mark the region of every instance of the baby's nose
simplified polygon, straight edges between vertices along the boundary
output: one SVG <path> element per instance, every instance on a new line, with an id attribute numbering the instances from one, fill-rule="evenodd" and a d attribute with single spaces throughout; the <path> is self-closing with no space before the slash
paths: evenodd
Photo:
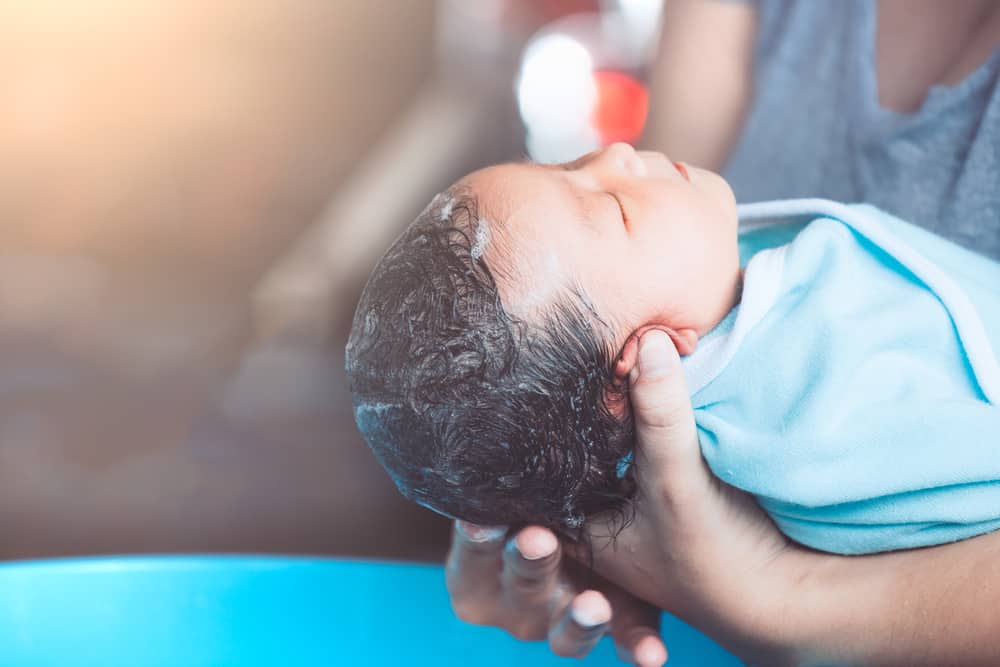
<path id="1" fill-rule="evenodd" d="M 620 142 L 616 142 L 602 149 L 595 157 L 610 168 L 622 171 L 635 176 L 645 176 L 647 171 L 646 163 L 630 144 Z"/>

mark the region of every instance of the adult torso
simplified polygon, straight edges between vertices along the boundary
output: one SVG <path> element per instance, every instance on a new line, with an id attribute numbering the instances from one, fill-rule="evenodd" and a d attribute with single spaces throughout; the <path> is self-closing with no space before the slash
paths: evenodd
<path id="1" fill-rule="evenodd" d="M 758 34 L 754 69 L 755 95 L 741 136 L 724 172 L 741 201 L 816 196 L 845 201 L 866 201 L 987 255 L 1000 258 L 1000 49 L 993 48 L 998 12 L 969 4 L 960 16 L 936 29 L 944 42 L 922 58 L 912 58 L 914 36 L 928 29 L 928 20 L 901 14 L 909 4 L 883 3 L 881 26 L 876 3 L 854 0 L 832 3 L 761 0 L 758 4 Z M 902 20 L 910 42 L 885 28 Z"/>

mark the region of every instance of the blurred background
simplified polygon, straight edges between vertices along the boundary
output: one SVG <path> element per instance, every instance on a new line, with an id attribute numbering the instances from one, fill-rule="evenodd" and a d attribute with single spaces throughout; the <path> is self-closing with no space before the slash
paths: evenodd
<path id="1" fill-rule="evenodd" d="M 528 155 L 540 161 L 566 160 L 610 141 L 638 139 L 645 121 L 647 66 L 655 49 L 661 0 L 10 0 L 0 3 L 0 524 L 0 559 L 79 554 L 196 551 L 287 552 L 437 560 L 446 548 L 449 523 L 400 498 L 355 431 L 343 369 L 343 351 L 358 293 L 381 251 L 436 193 L 473 168 Z"/>

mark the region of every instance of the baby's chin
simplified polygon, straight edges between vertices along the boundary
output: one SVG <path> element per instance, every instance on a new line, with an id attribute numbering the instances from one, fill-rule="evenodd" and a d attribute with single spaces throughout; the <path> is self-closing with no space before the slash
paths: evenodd
<path id="1" fill-rule="evenodd" d="M 711 193 L 712 199 L 717 202 L 720 208 L 735 218 L 736 214 L 736 200 L 735 195 L 728 181 L 716 172 L 696 167 L 688 167 L 692 184 L 706 192 Z"/>

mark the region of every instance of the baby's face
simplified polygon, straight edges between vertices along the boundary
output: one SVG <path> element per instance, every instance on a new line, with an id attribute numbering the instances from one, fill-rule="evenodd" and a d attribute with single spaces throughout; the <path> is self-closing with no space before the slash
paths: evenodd
<path id="1" fill-rule="evenodd" d="M 618 345 L 623 345 L 630 334 L 650 324 L 702 335 L 714 326 L 734 304 L 739 277 L 735 199 L 727 183 L 717 174 L 685 165 L 675 165 L 660 153 L 637 152 L 628 144 L 615 144 L 563 165 L 507 164 L 476 171 L 461 181 L 479 196 L 480 213 L 490 227 L 484 257 L 496 276 L 505 308 L 518 317 L 529 319 L 575 286 L 583 289 L 600 318 L 612 327 Z M 482 241 L 488 236 L 478 230 Z"/>

